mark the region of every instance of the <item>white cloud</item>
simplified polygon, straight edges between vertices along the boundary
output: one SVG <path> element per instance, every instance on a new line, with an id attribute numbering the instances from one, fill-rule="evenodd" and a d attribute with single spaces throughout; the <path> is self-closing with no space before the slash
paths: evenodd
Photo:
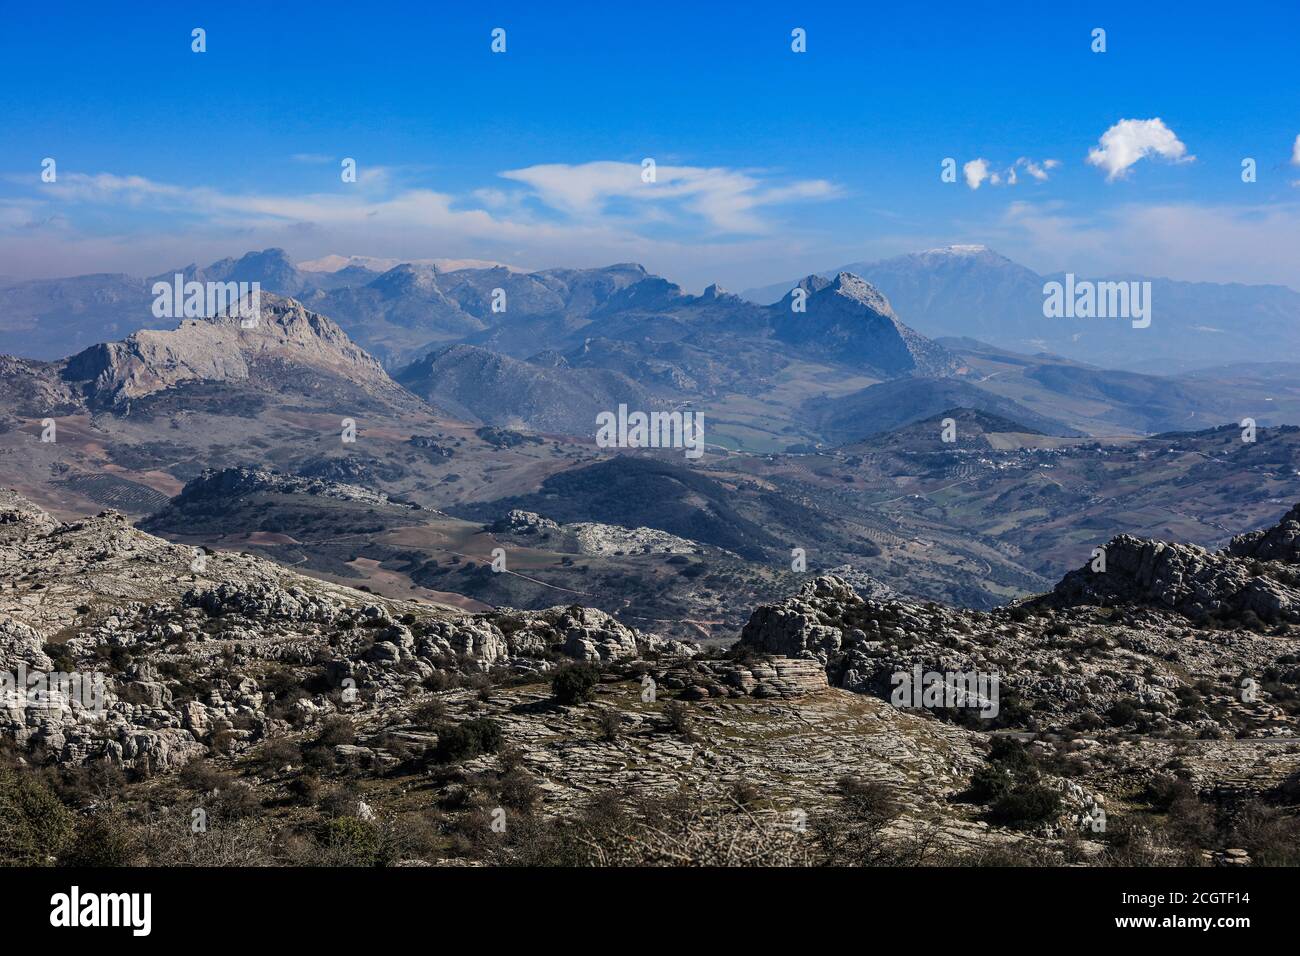
<path id="1" fill-rule="evenodd" d="M 989 161 L 980 157 L 964 164 L 963 171 L 968 187 L 973 190 L 978 189 L 984 181 L 995 187 L 1001 185 L 1016 186 L 1019 182 L 1018 169 L 1023 169 L 1038 182 L 1048 181 L 1049 176 L 1047 171 L 1059 166 L 1059 161 L 1054 159 L 1045 160 L 1040 163 L 1022 156 L 1003 171 L 991 170 Z"/>
<path id="2" fill-rule="evenodd" d="M 1044 160 L 1041 164 L 1023 157 L 1018 159 L 1016 165 L 1021 166 L 1036 180 L 1040 182 L 1047 181 L 1049 177 L 1048 171 L 1053 169 L 1060 165 L 1059 160 L 1053 159 Z"/>
<path id="3" fill-rule="evenodd" d="M 1159 117 L 1146 120 L 1123 119 L 1106 130 L 1099 139 L 1099 145 L 1089 151 L 1087 162 L 1106 171 L 1108 182 L 1126 176 L 1130 168 L 1142 158 L 1157 156 L 1170 162 L 1181 163 L 1194 161 L 1195 157 L 1188 154 L 1186 146 Z"/>
<path id="4" fill-rule="evenodd" d="M 765 213 L 779 205 L 821 200 L 839 194 L 836 186 L 822 179 L 790 180 L 760 171 L 660 165 L 656 184 L 641 183 L 639 164 L 597 163 L 526 168 L 502 173 L 513 182 L 508 189 L 488 187 L 454 194 L 413 187 L 410 168 L 362 167 L 359 183 L 303 193 L 246 192 L 178 185 L 132 175 L 61 171 L 57 183 L 32 185 L 29 177 L 5 177 L 31 191 L 30 199 L 7 199 L 0 207 L 0 256 L 9 275 L 42 276 L 111 270 L 148 275 L 177 265 L 178 248 L 184 261 L 215 259 L 251 248 L 282 246 L 304 260 L 341 251 L 409 259 L 453 256 L 512 262 L 528 268 L 593 266 L 632 260 L 698 289 L 717 279 L 737 287 L 756 283 L 796 255 L 807 255 L 806 238 L 797 226 L 778 229 Z"/>
<path id="5" fill-rule="evenodd" d="M 988 161 L 982 158 L 978 158 L 967 162 L 963 166 L 963 173 L 968 187 L 973 190 L 977 190 L 983 182 L 990 178 Z"/>
<path id="6" fill-rule="evenodd" d="M 1300 134 L 1298 134 L 1293 145 L 1291 161 L 1292 165 L 1300 166 Z"/>
<path id="7" fill-rule="evenodd" d="M 763 207 L 825 199 L 837 195 L 839 189 L 825 179 L 772 183 L 749 171 L 685 166 L 658 166 L 655 183 L 642 182 L 640 164 L 606 162 L 580 164 L 551 164 L 504 171 L 500 175 L 527 187 L 510 191 L 483 187 L 463 196 L 397 186 L 393 169 L 381 166 L 362 166 L 356 189 L 292 195 L 223 192 L 212 188 L 189 188 L 140 177 L 109 174 L 61 173 L 57 182 L 39 187 L 45 198 L 70 205 L 136 207 L 159 213 L 215 217 L 227 225 L 254 227 L 270 220 L 315 225 L 383 222 L 414 225 L 422 221 L 453 223 L 476 234 L 633 228 L 642 223 L 672 223 L 685 235 L 699 232 L 699 218 L 708 230 L 755 235 L 771 232 L 771 225 L 757 214 Z M 547 217 L 527 208 L 527 199 L 553 212 Z"/>

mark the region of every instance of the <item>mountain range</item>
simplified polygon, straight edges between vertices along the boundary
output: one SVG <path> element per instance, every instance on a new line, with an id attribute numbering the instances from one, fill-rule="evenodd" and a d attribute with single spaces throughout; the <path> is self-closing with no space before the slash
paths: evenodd
<path id="1" fill-rule="evenodd" d="M 1199 544 L 1221 544 L 1224 528 L 1260 520 L 1300 475 L 1294 421 L 1300 421 L 1300 394 L 1283 368 L 1231 367 L 1176 378 L 1097 368 L 1057 356 L 1016 352 L 968 337 L 929 338 L 907 323 L 880 289 L 853 273 L 806 277 L 777 302 L 763 307 L 713 286 L 696 296 L 636 265 L 526 273 L 495 265 L 443 272 L 436 264 L 399 264 L 379 273 L 349 261 L 332 273 L 297 268 L 275 249 L 181 272 L 195 281 L 257 281 L 297 290 L 297 299 L 264 289 L 259 321 L 248 327 L 232 315 L 184 319 L 86 347 L 59 361 L 0 356 L 0 470 L 6 483 L 59 515 L 115 507 L 163 533 L 206 546 L 250 548 L 311 573 L 450 600 L 537 608 L 561 594 L 581 594 L 607 612 L 662 622 L 676 636 L 711 637 L 736 625 L 737 603 L 768 600 L 786 579 L 791 549 L 799 548 L 820 568 L 872 576 L 900 593 L 985 608 L 1042 587 L 1103 532 L 1172 533 Z M 708 454 L 693 463 L 672 450 L 601 449 L 593 444 L 596 415 L 624 406 L 649 412 L 687 409 L 703 415 Z M 221 507 L 203 476 L 234 469 L 285 476 L 257 487 L 248 507 Z M 337 535 L 323 529 L 297 480 L 364 489 L 393 503 L 385 508 L 345 492 L 327 497 Z M 462 339 L 413 349 L 408 364 L 386 364 L 365 346 L 396 331 L 414 342 L 436 333 Z M 520 547 L 525 566 L 499 575 L 482 560 L 497 546 Z M 381 303 L 387 311 L 334 319 L 316 306 L 343 301 Z M 518 536 L 508 518 L 517 512 L 560 527 L 552 536 Z M 669 535 L 699 553 L 617 544 L 624 532 L 649 543 Z M 580 555 L 567 544 L 595 533 L 607 544 Z M 1245 416 L 1260 428 L 1254 443 L 1240 440 Z"/>
<path id="2" fill-rule="evenodd" d="M 1064 281 L 1064 273 L 1039 274 L 981 245 L 955 245 L 876 261 L 854 262 L 818 273 L 827 279 L 845 271 L 860 276 L 879 289 L 912 326 L 929 336 L 967 336 L 1020 352 L 1049 351 L 1084 363 L 1166 375 L 1232 362 L 1258 363 L 1261 343 L 1267 342 L 1284 353 L 1294 353 L 1300 345 L 1300 292 L 1285 286 L 1180 281 L 1140 275 L 1088 276 L 1081 279 L 1151 282 L 1152 320 L 1150 328 L 1134 330 L 1128 322 L 1102 319 L 1046 319 L 1043 310 L 1046 283 Z M 743 297 L 760 304 L 777 301 L 801 280 L 793 279 L 745 291 Z"/>
<path id="3" fill-rule="evenodd" d="M 982 247 L 953 247 L 799 279 L 763 306 L 712 286 L 696 296 L 632 263 L 587 270 L 555 269 L 530 273 L 502 265 L 447 262 L 398 263 L 338 258 L 305 270 L 276 248 L 177 270 L 190 281 L 259 281 L 266 293 L 294 296 L 309 311 L 329 318 L 398 380 L 457 419 L 585 437 L 596 411 L 625 402 L 631 407 L 704 407 L 711 412 L 710 440 L 724 447 L 764 452 L 852 440 L 956 406 L 981 409 L 1057 435 L 1147 433 L 1208 426 L 1249 417 L 1266 426 L 1300 421 L 1300 395 L 1287 376 L 1257 363 L 1251 351 L 1236 364 L 1174 377 L 1102 368 L 1041 350 L 1042 310 L 1019 334 L 1005 318 L 1007 304 L 1034 291 L 1040 305 L 1042 278 Z M 47 361 L 136 329 L 165 329 L 175 322 L 153 317 L 149 288 L 173 273 L 144 280 L 112 275 L 9 283 L 0 288 L 0 349 Z M 1160 324 L 1147 329 L 1107 327 L 1118 336 L 1115 365 L 1141 365 L 1145 340 L 1172 356 Z M 1286 291 L 1234 285 L 1207 297 L 1213 302 L 1261 297 L 1284 309 L 1267 313 L 1285 328 Z M 1063 354 L 1093 347 L 1073 334 L 1054 343 Z M 1179 343 L 1195 342 L 1198 335 L 1179 333 Z M 1219 349 L 1213 358 L 1226 361 L 1235 353 Z"/>

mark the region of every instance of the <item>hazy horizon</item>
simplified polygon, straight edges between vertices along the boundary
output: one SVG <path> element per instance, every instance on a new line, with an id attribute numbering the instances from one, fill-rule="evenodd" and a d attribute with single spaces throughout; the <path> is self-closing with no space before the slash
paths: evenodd
<path id="1" fill-rule="evenodd" d="M 1287 40 L 1300 18 L 1291 4 L 1270 9 L 1272 28 L 1261 38 L 1251 18 L 1228 18 L 1208 32 L 1195 17 L 1105 3 L 1079 11 L 1012 2 L 993 8 L 963 7 L 917 22 L 905 11 L 791 10 L 761 3 L 739 18 L 683 6 L 659 7 L 654 15 L 594 10 L 577 22 L 521 8 L 479 15 L 401 5 L 385 18 L 316 19 L 291 6 L 253 13 L 238 7 L 205 13 L 82 10 L 51 34 L 38 7 L 11 10 L 0 44 L 0 76 L 12 90 L 28 75 L 41 76 L 41 97 L 8 98 L 6 138 L 0 153 L 0 275 L 21 279 L 109 272 L 148 275 L 173 267 L 177 247 L 198 264 L 248 249 L 280 246 L 299 261 L 337 253 L 399 258 L 465 257 L 513 263 L 528 270 L 637 261 L 695 291 L 713 282 L 739 290 L 855 262 L 952 244 L 983 243 L 1039 273 L 1144 274 L 1182 280 L 1290 284 L 1300 272 L 1300 150 Z M 112 110 L 93 76 L 113 75 Z M 494 28 L 506 29 L 506 53 L 490 51 Z M 1107 30 L 1105 53 L 1090 50 L 1094 28 Z M 205 29 L 203 53 L 191 51 L 193 29 Z M 341 164 L 355 160 L 355 181 L 343 182 Z M 641 181 L 646 159 L 656 163 L 655 182 Z M 943 161 L 954 161 L 954 182 L 940 180 Z M 805 53 L 791 50 L 795 29 L 804 31 Z M 55 160 L 55 181 L 41 180 L 46 159 Z M 1255 182 L 1241 181 L 1246 158 L 1253 160 Z"/>

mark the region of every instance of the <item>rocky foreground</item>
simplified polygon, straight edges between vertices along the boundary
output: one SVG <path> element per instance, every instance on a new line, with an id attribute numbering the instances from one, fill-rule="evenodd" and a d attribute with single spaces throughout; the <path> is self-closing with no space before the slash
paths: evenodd
<path id="1" fill-rule="evenodd" d="M 140 532 L 115 512 L 64 524 L 13 493 L 0 493 L 0 674 L 63 672 L 102 679 L 100 696 L 8 694 L 0 702 L 0 852 L 8 862 L 117 864 L 668 863 L 1212 863 L 1235 865 L 1297 862 L 1300 767 L 1300 506 L 1273 528 L 1240 536 L 1221 552 L 1119 536 L 1048 595 L 986 613 L 914 603 L 831 576 L 815 578 L 785 602 L 756 609 L 736 644 L 724 654 L 636 631 L 603 612 L 578 606 L 475 614 L 419 601 L 396 601 L 307 577 L 254 556 L 193 550 Z M 996 677 L 996 689 L 976 699 L 897 699 L 900 678 L 931 673 Z M 526 514 L 528 533 L 595 535 L 591 528 L 544 527 Z"/>

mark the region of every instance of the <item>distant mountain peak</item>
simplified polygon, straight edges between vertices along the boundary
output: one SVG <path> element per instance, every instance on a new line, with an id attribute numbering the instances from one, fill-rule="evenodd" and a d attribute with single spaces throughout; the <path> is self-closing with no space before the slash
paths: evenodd
<path id="1" fill-rule="evenodd" d="M 271 360 L 322 370 L 347 379 L 369 391 L 377 387 L 397 389 L 379 362 L 350 340 L 332 320 L 306 309 L 298 300 L 262 292 L 256 325 L 247 328 L 237 313 L 197 319 L 185 318 L 172 331 L 141 330 L 121 341 L 97 344 L 67 359 L 61 375 L 66 381 L 82 383 L 87 400 L 99 407 L 113 406 L 169 388 L 186 381 L 245 381 L 253 377 L 257 362 Z"/>
<path id="2" fill-rule="evenodd" d="M 853 300 L 885 316 L 897 318 L 887 298 L 873 285 L 855 274 L 848 272 L 840 272 L 829 287 L 837 294 Z"/>
<path id="3" fill-rule="evenodd" d="M 811 274 L 801 279 L 790 288 L 782 301 L 788 308 L 789 302 L 795 290 L 801 289 L 811 295 L 830 287 L 834 281 L 822 275 Z"/>
<path id="4" fill-rule="evenodd" d="M 925 255 L 974 256 L 989 253 L 997 256 L 988 246 L 981 244 L 951 244 L 946 246 L 933 248 L 925 250 L 918 254 Z"/>
<path id="5" fill-rule="evenodd" d="M 900 321 L 885 296 L 869 282 L 849 272 L 840 272 L 833 280 L 814 275 L 806 277 L 778 303 L 770 307 L 774 320 L 775 335 L 780 340 L 829 354 L 840 360 L 864 365 L 890 376 L 913 374 L 948 374 L 956 370 L 958 364 L 950 353 Z M 795 292 L 798 288 L 807 292 L 803 312 L 794 308 Z"/>
<path id="6" fill-rule="evenodd" d="M 469 269 L 505 268 L 514 273 L 526 271 L 515 266 L 490 260 L 459 258 L 408 259 L 352 255 L 329 254 L 316 259 L 299 262 L 297 267 L 305 273 L 332 274 L 348 268 L 358 268 L 377 273 L 386 272 L 397 266 L 404 264 L 431 266 L 443 273 Z"/>
<path id="7" fill-rule="evenodd" d="M 424 293 L 440 292 L 437 279 L 438 271 L 435 266 L 409 263 L 401 263 L 377 277 L 369 283 L 369 287 L 388 293 L 398 293 L 406 291 L 418 291 Z"/>

